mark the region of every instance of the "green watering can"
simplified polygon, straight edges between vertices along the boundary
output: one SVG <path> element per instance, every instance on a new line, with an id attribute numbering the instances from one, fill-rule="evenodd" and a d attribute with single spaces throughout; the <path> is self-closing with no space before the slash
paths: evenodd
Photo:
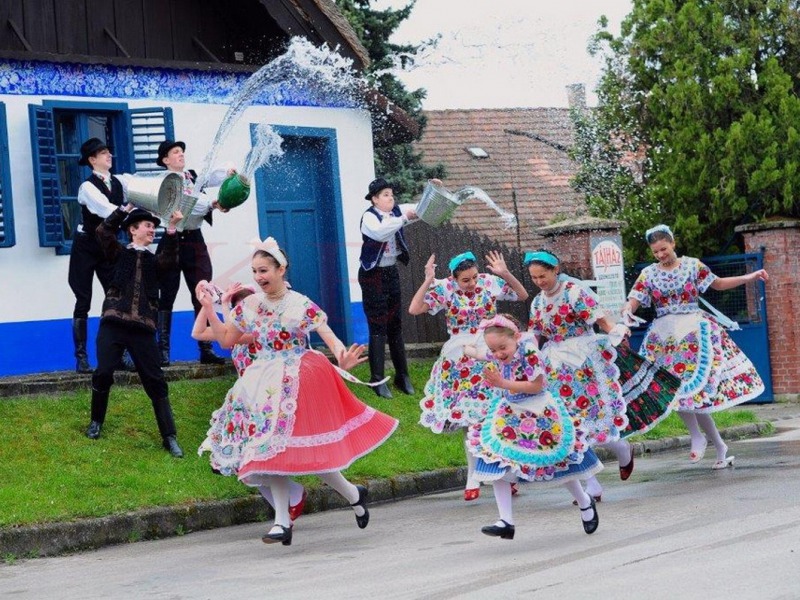
<path id="1" fill-rule="evenodd" d="M 223 181 L 218 194 L 218 204 L 223 208 L 230 209 L 240 205 L 249 197 L 250 189 L 250 185 L 248 180 L 240 174 L 234 173 Z"/>

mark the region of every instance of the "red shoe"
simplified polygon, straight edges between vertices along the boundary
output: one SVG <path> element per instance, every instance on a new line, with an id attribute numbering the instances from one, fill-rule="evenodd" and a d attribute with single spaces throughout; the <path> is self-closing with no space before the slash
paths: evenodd
<path id="1" fill-rule="evenodd" d="M 472 488 L 470 489 L 465 489 L 464 494 L 464 501 L 472 501 L 478 499 L 480 494 L 480 488 Z"/>
<path id="2" fill-rule="evenodd" d="M 631 457 L 630 461 L 627 465 L 623 466 L 619 466 L 620 479 L 624 481 L 628 479 L 632 473 L 634 469 L 634 453 L 631 447 Z"/>
<path id="3" fill-rule="evenodd" d="M 295 505 L 289 507 L 289 515 L 291 520 L 294 521 L 302 515 L 304 507 L 305 502 L 307 497 L 307 493 L 304 488 L 302 496 L 299 502 Z"/>
<path id="4" fill-rule="evenodd" d="M 516 483 L 512 483 L 511 486 L 511 495 L 514 496 L 518 494 L 519 492 L 518 484 Z"/>

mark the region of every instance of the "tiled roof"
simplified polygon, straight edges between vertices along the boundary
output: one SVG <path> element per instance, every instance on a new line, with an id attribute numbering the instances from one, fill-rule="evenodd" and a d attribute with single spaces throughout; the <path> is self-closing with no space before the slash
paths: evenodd
<path id="1" fill-rule="evenodd" d="M 429 165 L 441 163 L 446 166 L 447 177 L 443 180 L 445 187 L 453 191 L 467 185 L 474 185 L 484 190 L 502 210 L 518 214 L 520 247 L 525 249 L 541 245 L 543 238 L 533 232 L 534 228 L 549 224 L 556 217 L 573 217 L 586 212 L 584 197 L 570 187 L 569 182 L 576 172 L 576 165 L 569 157 L 566 150 L 572 144 L 573 132 L 568 108 L 532 108 L 528 109 L 493 109 L 426 111 L 427 124 L 422 137 L 414 146 L 423 153 L 423 163 Z M 496 212 L 477 200 L 468 200 L 456 212 L 451 222 L 479 232 L 508 245 L 517 247 L 517 229 L 504 229 Z M 466 149 L 474 146 L 480 147 L 489 154 L 488 158 L 474 158 Z M 514 195 L 518 206 L 514 210 Z"/>

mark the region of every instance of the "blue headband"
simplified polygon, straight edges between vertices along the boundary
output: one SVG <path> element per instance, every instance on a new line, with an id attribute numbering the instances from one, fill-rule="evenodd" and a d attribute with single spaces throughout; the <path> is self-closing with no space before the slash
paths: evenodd
<path id="1" fill-rule="evenodd" d="M 541 262 L 554 267 L 558 266 L 559 262 L 556 256 L 546 251 L 529 252 L 531 251 L 525 253 L 523 262 L 525 266 L 527 266 L 534 261 Z"/>
<path id="2" fill-rule="evenodd" d="M 674 236 L 671 230 L 668 225 L 663 224 L 659 224 L 649 229 L 645 233 L 645 239 L 649 244 L 649 239 L 651 235 L 655 233 L 662 232 L 668 234 L 671 239 L 674 240 Z"/>
<path id="3" fill-rule="evenodd" d="M 468 251 L 457 255 L 450 259 L 448 266 L 451 273 L 463 262 L 467 260 L 476 261 L 476 256 L 470 251 Z"/>

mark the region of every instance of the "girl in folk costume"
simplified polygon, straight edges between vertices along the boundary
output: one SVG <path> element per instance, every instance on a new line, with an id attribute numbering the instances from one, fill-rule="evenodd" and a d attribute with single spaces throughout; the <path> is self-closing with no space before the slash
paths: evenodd
<path id="1" fill-rule="evenodd" d="M 502 255 L 492 251 L 486 257 L 488 268 L 493 274 L 479 273 L 473 252 L 465 252 L 452 258 L 448 265 L 451 276 L 439 280 L 435 279 L 435 255 L 431 256 L 425 266 L 425 279 L 409 305 L 409 314 L 436 314 L 444 309 L 446 313 L 446 322 L 450 338 L 444 345 L 434 365 L 421 402 L 422 414 L 419 423 L 437 433 L 464 428 L 476 423 L 484 417 L 489 395 L 483 380 L 483 364 L 463 354 L 465 345 L 474 345 L 479 337 L 478 327 L 482 319 L 496 316 L 498 300 L 523 301 L 529 297 L 524 287 L 509 271 Z M 479 498 L 479 482 L 473 477 L 476 458 L 467 450 L 468 472 L 464 499 L 468 501 Z"/>
<path id="2" fill-rule="evenodd" d="M 543 342 L 542 353 L 550 392 L 563 400 L 572 415 L 584 419 L 588 443 L 612 450 L 617 456 L 621 480 L 627 480 L 633 471 L 634 459 L 632 447 L 624 438 L 633 433 L 646 431 L 664 417 L 679 383 L 666 373 L 660 372 L 630 351 L 626 344 L 619 343 L 631 333 L 626 326 L 614 323 L 603 311 L 596 295 L 573 279 L 560 274 L 559 260 L 552 252 L 541 250 L 526 253 L 524 261 L 528 266 L 532 281 L 542 290 L 531 303 L 530 331 Z M 587 479 L 587 491 L 598 502 L 602 495 L 602 488 L 595 476 Z M 595 323 L 606 335 L 597 335 L 594 330 Z"/>
<path id="3" fill-rule="evenodd" d="M 584 531 L 589 535 L 597 529 L 599 520 L 594 499 L 585 493 L 579 481 L 601 470 L 602 465 L 589 446 L 581 418 L 573 418 L 560 398 L 550 393 L 537 351 L 536 340 L 528 334 L 522 334 L 518 324 L 509 315 L 498 315 L 479 324 L 490 353 L 485 357 L 491 361 L 484 368 L 485 383 L 494 391 L 485 419 L 469 428 L 468 447 L 477 459 L 475 477 L 483 481 L 492 481 L 500 519 L 492 525 L 481 528 L 484 534 L 512 540 L 515 532 L 511 498 L 511 486 L 518 478 L 533 482 L 556 482 L 564 484 L 580 508 Z"/>
<path id="4" fill-rule="evenodd" d="M 197 299 L 209 293 L 213 302 L 219 303 L 226 322 L 231 322 L 231 312 L 247 297 L 256 292 L 255 287 L 250 285 L 243 285 L 237 282 L 232 283 L 224 292 L 212 283 L 202 280 L 198 284 L 195 291 Z M 238 376 L 241 377 L 246 369 L 256 359 L 258 352 L 253 334 L 249 333 L 243 335 L 231 349 L 231 357 Z M 191 334 L 194 340 L 210 342 L 214 341 L 221 342 L 224 338 L 225 328 L 219 328 L 219 338 L 215 334 L 206 317 L 205 310 L 201 310 L 196 317 Z M 302 514 L 307 495 L 305 488 L 294 480 L 290 480 L 289 485 L 290 506 L 288 512 L 293 523 Z M 271 488 L 262 486 L 259 490 L 273 510 L 275 506 Z"/>
<path id="5" fill-rule="evenodd" d="M 366 488 L 353 485 L 341 475 L 342 470 L 383 443 L 398 426 L 396 420 L 360 402 L 341 380 L 340 374 L 346 374 L 349 380 L 358 381 L 344 371 L 361 362 L 364 346 L 354 345 L 347 349 L 327 325 L 325 312 L 310 299 L 288 288 L 283 278 L 289 262 L 274 240 L 269 238 L 258 244 L 252 260 L 254 278 L 262 293 L 252 294 L 232 310 L 232 323 L 222 324 L 207 293 L 201 299 L 206 316 L 214 329 L 224 328 L 223 344 L 234 345 L 248 332 L 255 336 L 256 357 L 228 393 L 222 406 L 212 415 L 211 426 L 199 452 L 210 451 L 212 468 L 225 475 L 235 475 L 248 486 L 271 488 L 275 506 L 275 524 L 261 539 L 266 543 L 292 544 L 292 531 L 289 510 L 289 476 L 314 473 L 351 503 L 359 528 L 365 528 L 369 521 Z M 309 348 L 308 337 L 315 330 L 338 360 L 338 369 L 321 353 Z"/>
<path id="6" fill-rule="evenodd" d="M 715 446 L 716 459 L 712 469 L 721 469 L 733 464 L 734 456 L 727 457 L 727 446 L 722 439 L 710 414 L 755 398 L 763 392 L 764 385 L 753 364 L 741 351 L 723 328 L 723 324 L 734 325 L 721 314 L 716 318 L 699 308 L 699 295 L 708 289 L 725 290 L 750 282 L 768 280 L 767 272 L 763 269 L 741 276 L 720 278 L 698 259 L 685 256 L 679 258 L 676 253 L 674 236 L 667 225 L 659 225 L 646 232 L 646 239 L 657 262 L 642 271 L 629 294 L 623 313 L 630 319 L 639 306 L 655 306 L 656 318 L 648 329 L 642 344 L 642 355 L 680 378 L 682 382 L 675 400 L 675 408 L 689 430 L 691 438 L 690 462 L 698 462 L 703 458 L 709 437 Z"/>

